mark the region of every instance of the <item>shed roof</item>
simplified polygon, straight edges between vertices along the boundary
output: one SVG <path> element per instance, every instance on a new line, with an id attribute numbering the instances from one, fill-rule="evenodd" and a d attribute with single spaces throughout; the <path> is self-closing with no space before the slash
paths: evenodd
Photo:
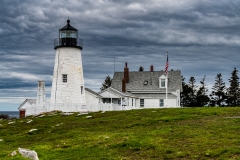
<path id="1" fill-rule="evenodd" d="M 94 95 L 97 97 L 101 97 L 101 95 L 100 95 L 94 91 L 88 88 L 85 88 L 85 90 Z"/>

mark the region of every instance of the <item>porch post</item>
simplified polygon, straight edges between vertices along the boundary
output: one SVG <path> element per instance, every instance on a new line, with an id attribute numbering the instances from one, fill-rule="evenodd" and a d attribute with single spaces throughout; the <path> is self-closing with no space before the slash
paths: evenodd
<path id="1" fill-rule="evenodd" d="M 121 110 L 123 110 L 122 97 L 121 98 Z"/>
<path id="2" fill-rule="evenodd" d="M 112 96 L 111 98 L 111 106 L 110 107 L 113 108 L 112 100 Z M 110 108 L 108 109 L 111 110 Z"/>

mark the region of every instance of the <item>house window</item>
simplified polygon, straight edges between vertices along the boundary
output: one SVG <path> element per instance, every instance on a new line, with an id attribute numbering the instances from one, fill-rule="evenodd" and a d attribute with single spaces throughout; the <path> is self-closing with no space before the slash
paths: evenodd
<path id="1" fill-rule="evenodd" d="M 132 99 L 132 107 L 133 105 L 133 97 Z"/>
<path id="2" fill-rule="evenodd" d="M 140 99 L 140 107 L 144 107 L 144 99 Z"/>
<path id="3" fill-rule="evenodd" d="M 164 107 L 164 99 L 160 99 L 159 104 L 160 107 Z"/>
<path id="4" fill-rule="evenodd" d="M 121 99 L 118 99 L 118 104 L 120 107 L 121 103 Z"/>
<path id="5" fill-rule="evenodd" d="M 165 87 L 165 79 L 161 79 L 161 87 Z"/>
<path id="6" fill-rule="evenodd" d="M 63 83 L 67 83 L 67 74 L 63 74 L 62 77 L 62 81 Z"/>

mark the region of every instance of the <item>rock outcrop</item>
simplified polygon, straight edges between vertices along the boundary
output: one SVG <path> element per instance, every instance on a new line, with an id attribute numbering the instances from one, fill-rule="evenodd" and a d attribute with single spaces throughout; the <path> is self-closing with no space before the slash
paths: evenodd
<path id="1" fill-rule="evenodd" d="M 20 154 L 24 157 L 29 158 L 33 160 L 39 160 L 37 153 L 35 151 L 27 150 L 29 149 L 19 148 L 18 150 Z"/>

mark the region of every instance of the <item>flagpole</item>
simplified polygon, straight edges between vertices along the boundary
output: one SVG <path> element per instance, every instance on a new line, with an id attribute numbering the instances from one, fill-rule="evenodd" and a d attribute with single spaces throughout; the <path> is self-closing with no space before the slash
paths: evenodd
<path id="1" fill-rule="evenodd" d="M 167 97 L 168 93 L 168 74 L 167 72 L 166 79 L 166 107 L 168 107 L 168 95 Z"/>
<path id="2" fill-rule="evenodd" d="M 167 97 L 168 93 L 168 52 L 166 52 L 166 58 L 167 56 L 166 62 L 166 66 L 165 70 L 166 76 L 166 107 L 168 107 L 168 95 Z"/>

